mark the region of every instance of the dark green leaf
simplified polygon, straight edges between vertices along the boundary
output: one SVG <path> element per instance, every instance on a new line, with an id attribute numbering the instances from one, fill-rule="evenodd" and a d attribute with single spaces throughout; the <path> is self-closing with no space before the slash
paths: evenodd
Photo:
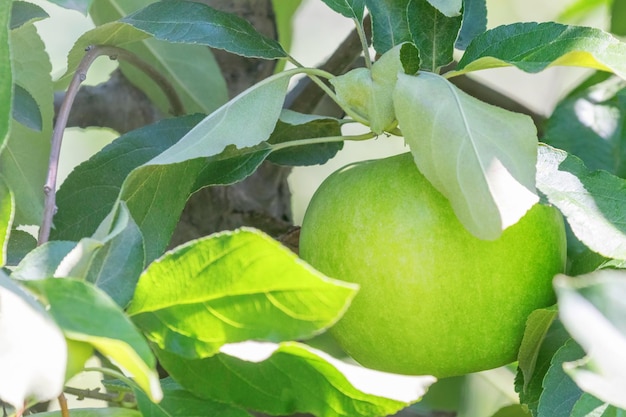
<path id="1" fill-rule="evenodd" d="M 626 416 L 626 410 L 616 408 L 598 399 L 587 393 L 583 393 L 583 394 L 574 406 L 570 417 L 622 417 Z"/>
<path id="2" fill-rule="evenodd" d="M 363 19 L 365 3 L 365 0 L 323 0 L 330 8 L 348 18 L 352 18 L 358 21 L 362 21 Z"/>
<path id="3" fill-rule="evenodd" d="M 407 6 L 411 0 L 364 0 L 369 10 L 372 17 L 372 34 L 373 46 L 377 53 L 381 55 L 393 47 L 402 43 L 411 41 L 411 35 L 408 25 Z"/>
<path id="4" fill-rule="evenodd" d="M 296 343 L 287 343 L 279 345 L 253 342 L 229 345 L 228 354 L 222 353 L 206 359 L 188 360 L 164 351 L 158 351 L 159 360 L 172 377 L 197 396 L 275 415 L 290 415 L 296 412 L 310 413 L 317 416 L 334 417 L 372 417 L 391 415 L 418 399 L 433 381 L 433 377 L 416 377 L 387 374 L 341 363 L 320 352 Z"/>
<path id="5" fill-rule="evenodd" d="M 13 271 L 12 278 L 23 280 L 32 280 L 43 279 L 55 276 L 55 272 L 62 261 L 76 246 L 76 242 L 54 240 L 46 243 L 38 247 L 27 254 Z"/>
<path id="6" fill-rule="evenodd" d="M 177 0 L 171 0 L 164 2 L 156 2 L 122 19 L 122 22 L 128 23 L 158 39 L 176 43 L 200 44 L 248 57 L 271 59 L 284 58 L 289 56 L 278 42 L 261 34 L 248 22 L 232 14 L 222 12 L 200 3 Z"/>
<path id="7" fill-rule="evenodd" d="M 139 410 L 143 416 L 158 417 L 187 417 L 208 416 L 231 417 L 252 417 L 249 413 L 240 408 L 219 402 L 207 399 L 202 399 L 196 396 L 182 387 L 169 377 L 160 381 L 164 396 L 162 400 L 157 404 L 151 401 L 142 391 L 134 390 Z"/>
<path id="8" fill-rule="evenodd" d="M 356 292 L 356 286 L 328 279 L 302 262 L 291 252 L 263 233 L 249 229 L 241 229 L 234 232 L 225 232 L 197 240 L 178 248 L 151 264 L 140 278 L 133 300 L 127 311 L 134 321 L 147 335 L 150 340 L 161 348 L 187 358 L 200 358 L 214 355 L 223 344 L 250 340 L 278 341 L 308 338 L 331 326 L 343 313 Z"/>
<path id="9" fill-rule="evenodd" d="M 288 111 L 284 111 L 268 141 L 272 145 L 295 141 L 303 139 L 341 136 L 341 127 L 339 121 L 335 119 L 303 115 Z M 343 146 L 343 142 L 328 142 L 325 143 L 291 147 L 273 152 L 269 155 L 268 160 L 281 165 L 304 166 L 323 164 L 334 156 Z"/>
<path id="10" fill-rule="evenodd" d="M 557 207 L 563 213 L 577 238 L 594 251 L 609 258 L 626 259 L 626 225 L 623 220 L 623 208 L 626 201 L 626 181 L 603 171 L 589 171 L 577 157 L 545 145 L 540 145 L 537 168 L 537 188 L 548 197 L 549 202 Z"/>
<path id="11" fill-rule="evenodd" d="M 6 145 L 6 140 L 10 130 L 13 81 L 11 59 L 11 49 L 9 37 L 9 21 L 12 2 L 5 1 L 0 4 L 0 97 L 3 97 L 0 101 L 0 153 Z"/>
<path id="12" fill-rule="evenodd" d="M 474 38 L 487 30 L 487 11 L 486 0 L 463 0 L 463 21 L 455 47 L 464 51 Z"/>
<path id="13" fill-rule="evenodd" d="M 497 411 L 492 417 L 533 417 L 528 409 L 528 408 L 523 405 L 517 404 L 506 406 Z"/>
<path id="14" fill-rule="evenodd" d="M 584 356 L 584 352 L 581 347 L 572 340 L 568 340 L 556 353 L 552 359 L 550 367 L 546 374 L 543 382 L 544 390 L 541 395 L 538 406 L 537 417 L 569 416 L 576 402 L 582 394 L 582 392 L 571 378 L 567 375 L 563 369 L 563 363 L 578 360 Z"/>
<path id="15" fill-rule="evenodd" d="M 620 177 L 626 177 L 626 113 L 626 82 L 616 77 L 613 77 L 569 95 L 559 103 L 546 124 L 544 142 L 579 157 L 590 170 L 602 169 Z"/>
<path id="16" fill-rule="evenodd" d="M 43 125 L 40 133 L 16 123 L 11 125 L 11 133 L 5 148 L 0 155 L 0 172 L 15 194 L 16 206 L 14 225 L 40 224 L 43 210 L 43 190 L 48 164 L 53 114 L 53 89 L 50 75 L 51 65 L 43 43 L 32 24 L 28 24 L 11 31 L 12 63 L 14 71 L 14 83 L 23 86 L 33 97 L 37 103 L 42 117 Z M 0 92 L 1 97 L 11 97 L 11 92 Z M 0 73 L 5 63 L 5 59 L 0 59 Z M 7 80 L 4 76 L 0 76 L 0 86 Z M 1 100 L 0 108 L 11 101 Z M 0 121 L 0 141 L 2 141 L 2 124 Z M 0 42 L 0 54 L 3 48 L 4 42 Z"/>
<path id="17" fill-rule="evenodd" d="M 11 233 L 12 223 L 15 206 L 13 194 L 8 186 L 0 175 L 0 268 L 7 264 L 8 258 L 8 244 Z"/>
<path id="18" fill-rule="evenodd" d="M 433 72 L 438 72 L 439 68 L 448 64 L 453 61 L 454 45 L 458 35 L 461 25 L 462 16 L 448 17 L 435 8 L 426 0 L 411 0 L 408 5 L 407 13 L 409 30 L 410 30 L 412 40 L 420 52 L 420 68 Z"/>
<path id="19" fill-rule="evenodd" d="M 405 74 L 410 75 L 414 75 L 418 72 L 421 65 L 419 51 L 415 45 L 410 43 L 406 43 L 401 46 L 400 53 L 400 58 L 403 68 Z"/>
<path id="20" fill-rule="evenodd" d="M 123 369 L 130 373 L 142 389 L 148 393 L 153 400 L 160 399 L 161 393 L 155 368 L 156 362 L 151 350 L 146 341 L 117 304 L 103 292 L 89 283 L 68 278 L 48 278 L 40 280 L 23 281 L 27 285 L 49 304 L 48 311 L 68 338 L 89 343 Z"/>
<path id="21" fill-rule="evenodd" d="M 546 336 L 558 314 L 556 308 L 550 309 L 540 309 L 533 311 L 527 320 L 525 331 L 518 355 L 518 365 L 524 384 L 522 388 L 526 391 L 534 373 L 539 355 L 542 351 L 542 346 Z"/>
<path id="22" fill-rule="evenodd" d="M 39 6 L 25 1 L 13 1 L 13 5 L 11 10 L 10 29 L 15 29 L 27 23 L 43 19 L 49 17 L 48 13 Z"/>
<path id="23" fill-rule="evenodd" d="M 455 72 L 456 75 L 472 71 L 512 65 L 524 71 L 532 73 L 539 72 L 552 65 L 578 66 L 613 72 L 623 78 L 626 78 L 626 63 L 622 58 L 626 53 L 626 45 L 608 33 L 594 28 L 564 25 L 552 22 L 541 23 L 527 22 L 502 26 L 489 30 L 475 38 L 468 47 L 460 61 Z"/>
<path id="24" fill-rule="evenodd" d="M 86 15 L 87 15 L 91 4 L 94 0 L 47 0 L 67 9 L 76 10 Z"/>
<path id="25" fill-rule="evenodd" d="M 173 145 L 203 118 L 199 114 L 175 119 L 167 119 L 152 125 L 128 133 L 118 138 L 92 157 L 75 168 L 62 185 L 57 195 L 58 211 L 54 219 L 55 228 L 52 232 L 52 239 L 77 241 L 86 236 L 91 236 L 113 207 L 121 189 L 123 182 L 133 169 L 147 162 Z"/>
<path id="26" fill-rule="evenodd" d="M 610 32 L 618 36 L 626 36 L 626 2 L 619 0 L 613 0 L 611 6 L 611 11 Z"/>
<path id="27" fill-rule="evenodd" d="M 520 366 L 515 383 L 515 388 L 520 397 L 520 401 L 528 407 L 535 416 L 536 416 L 539 399 L 543 391 L 543 380 L 550 367 L 552 358 L 559 348 L 561 348 L 570 337 L 560 321 L 558 320 L 553 321 L 542 340 L 538 340 L 533 334 L 537 334 L 536 330 L 540 329 L 545 318 L 543 312 L 538 315 L 531 315 L 527 326 L 528 337 L 525 333 L 523 345 L 526 352 L 532 352 L 532 356 L 526 355 L 524 361 L 520 362 Z M 534 340 L 539 344 L 539 350 L 534 353 L 531 345 Z M 528 358 L 534 358 L 534 366 L 531 367 Z M 532 323 L 537 319 L 539 323 Z"/>
<path id="28" fill-rule="evenodd" d="M 7 253 L 6 264 L 13 267 L 17 266 L 28 253 L 36 248 L 37 244 L 37 240 L 30 234 L 24 231 L 15 229 L 11 231 L 7 247 Z"/>
<path id="29" fill-rule="evenodd" d="M 30 129 L 38 131 L 42 131 L 42 116 L 38 104 L 30 93 L 22 87 L 15 84 L 14 89 L 13 104 L 12 115 L 15 120 Z"/>

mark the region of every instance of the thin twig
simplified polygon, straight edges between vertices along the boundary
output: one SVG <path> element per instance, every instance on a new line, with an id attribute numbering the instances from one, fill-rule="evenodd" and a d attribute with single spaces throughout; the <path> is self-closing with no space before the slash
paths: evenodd
<path id="1" fill-rule="evenodd" d="M 43 217 L 39 232 L 38 243 L 40 245 L 48 241 L 56 208 L 56 186 L 60 153 L 63 135 L 68 120 L 72 105 L 82 83 L 86 78 L 87 71 L 98 56 L 107 55 L 112 59 L 122 59 L 136 66 L 154 80 L 163 90 L 169 99 L 174 115 L 184 114 L 183 106 L 171 83 L 150 65 L 126 50 L 113 46 L 99 45 L 88 47 L 85 55 L 79 64 L 58 112 L 52 138 L 47 177 L 44 187 L 44 210 Z"/>
<path id="2" fill-rule="evenodd" d="M 63 417 L 70 417 L 70 415 L 67 401 L 63 393 L 61 393 L 58 397 L 58 401 L 60 409 L 61 415 Z"/>

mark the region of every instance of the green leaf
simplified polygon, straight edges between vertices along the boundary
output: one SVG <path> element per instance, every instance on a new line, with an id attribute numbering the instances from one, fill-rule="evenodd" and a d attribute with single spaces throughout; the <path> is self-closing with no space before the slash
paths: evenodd
<path id="1" fill-rule="evenodd" d="M 529 117 L 499 108 L 480 101 L 465 93 L 440 76 L 426 72 L 413 76 L 399 74 L 394 94 L 395 112 L 406 141 L 410 147 L 418 168 L 435 187 L 449 200 L 456 215 L 467 229 L 478 238 L 493 240 L 497 238 L 505 228 L 517 222 L 538 199 L 535 193 L 536 129 Z"/>
<path id="2" fill-rule="evenodd" d="M 13 271 L 10 277 L 20 280 L 37 280 L 55 276 L 55 272 L 59 265 L 68 254 L 77 246 L 76 242 L 53 240 L 39 246 L 27 254 Z"/>
<path id="3" fill-rule="evenodd" d="M 608 258 L 626 259 L 626 225 L 624 224 L 622 207 L 626 198 L 626 181 L 603 171 L 589 171 L 579 159 L 562 151 L 543 145 L 539 147 L 537 170 L 537 188 L 547 196 L 549 202 L 554 205 L 563 213 L 576 237 L 592 250 Z"/>
<path id="4" fill-rule="evenodd" d="M 6 143 L 10 128 L 13 80 L 13 72 L 11 56 L 11 48 L 9 40 L 9 23 L 11 6 L 11 2 L 4 1 L 0 6 L 0 97 L 3 97 L 0 101 L 0 152 L 2 151 Z"/>
<path id="5" fill-rule="evenodd" d="M 582 20 L 589 16 L 590 13 L 594 13 L 600 8 L 610 3 L 620 3 L 610 0 L 576 0 L 571 2 L 567 6 L 560 14 L 557 19 L 560 21 L 570 21 Z"/>
<path id="6" fill-rule="evenodd" d="M 13 267 L 17 266 L 27 254 L 36 248 L 37 244 L 37 240 L 30 234 L 22 230 L 14 229 L 10 233 L 10 237 L 8 241 L 6 257 L 6 265 Z"/>
<path id="7" fill-rule="evenodd" d="M 164 351 L 158 351 L 159 360 L 175 379 L 197 396 L 275 415 L 289 415 L 298 412 L 328 417 L 349 416 L 373 417 L 393 414 L 421 397 L 428 386 L 434 382 L 434 378 L 426 376 L 419 377 L 388 374 L 342 363 L 320 352 L 294 342 L 277 345 L 267 343 L 246 342 L 225 347 L 224 353 L 205 359 L 188 360 Z"/>
<path id="8" fill-rule="evenodd" d="M 462 18 L 458 11 L 450 17 L 436 8 L 434 0 L 411 0 L 408 5 L 407 13 L 409 29 L 411 33 L 412 40 L 417 47 L 420 53 L 420 67 L 431 72 L 438 72 L 439 68 L 448 64 L 453 61 L 454 46 L 461 27 Z M 459 1 L 459 10 L 461 1 Z"/>
<path id="9" fill-rule="evenodd" d="M 626 121 L 626 82 L 616 77 L 615 76 L 569 95 L 558 104 L 546 125 L 543 141 L 548 144 L 578 156 L 588 168 L 593 170 L 602 169 L 621 177 L 626 177 L 626 132 L 622 127 Z"/>
<path id="10" fill-rule="evenodd" d="M 206 114 L 210 113 L 228 100 L 228 94 L 226 84 L 220 69 L 209 48 L 199 45 L 172 44 L 154 39 L 147 39 L 141 42 L 133 43 L 123 46 L 128 50 L 148 63 L 161 74 L 167 78 L 174 87 L 180 98 L 187 113 L 201 112 Z M 100 25 L 117 20 L 153 2 L 153 0 L 99 0 L 91 6 L 90 15 L 96 25 Z M 135 85 L 144 91 L 163 113 L 171 112 L 169 101 L 161 89 L 142 71 L 121 60 L 120 67 L 127 78 Z M 194 59 L 187 59 L 193 55 Z"/>
<path id="11" fill-rule="evenodd" d="M 94 0 L 47 0 L 67 9 L 75 10 L 80 12 L 85 15 L 87 15 L 91 4 Z"/>
<path id="12" fill-rule="evenodd" d="M 8 244 L 11 233 L 11 230 L 15 205 L 13 194 L 3 178 L 0 175 L 0 268 L 7 264 Z"/>
<path id="13" fill-rule="evenodd" d="M 302 2 L 302 0 L 272 0 L 273 9 L 275 17 L 276 28 L 279 42 L 286 51 L 290 51 L 291 49 L 293 34 L 293 23 L 295 14 Z M 286 61 L 282 60 L 276 64 L 275 72 L 283 71 Z"/>
<path id="14" fill-rule="evenodd" d="M 177 0 L 171 0 L 166 2 L 156 2 L 126 17 L 121 20 L 161 40 L 177 43 L 201 44 L 247 57 L 271 59 L 284 58 L 289 56 L 278 42 L 261 34 L 247 21 L 233 14 L 222 12 L 200 3 Z"/>
<path id="15" fill-rule="evenodd" d="M 78 408 L 71 408 L 71 417 L 142 417 L 142 414 L 138 411 L 133 409 L 125 408 L 108 407 L 106 408 L 86 408 L 82 409 Z M 37 417 L 63 417 L 62 412 L 60 411 L 49 411 L 51 412 L 37 413 Z"/>
<path id="16" fill-rule="evenodd" d="M 91 236 L 113 208 L 120 192 L 123 182 L 133 169 L 147 162 L 173 145 L 203 118 L 200 114 L 172 119 L 167 119 L 146 127 L 133 131 L 121 136 L 72 171 L 61 186 L 57 194 L 57 203 L 58 211 L 54 218 L 55 229 L 52 230 L 52 239 L 77 241 L 86 236 Z"/>
<path id="17" fill-rule="evenodd" d="M 529 318 L 522 345 L 517 376 L 515 382 L 515 389 L 519 394 L 521 402 L 527 406 L 534 416 L 536 416 L 539 400 L 544 390 L 543 382 L 546 374 L 550 368 L 552 359 L 556 352 L 571 338 L 559 320 L 553 320 L 547 331 L 540 340 L 546 321 L 551 314 L 546 310 L 538 310 L 539 313 L 533 313 Z M 537 347 L 532 345 L 537 342 Z"/>
<path id="18" fill-rule="evenodd" d="M 183 417 L 208 416 L 231 417 L 252 417 L 249 413 L 240 408 L 212 400 L 199 398 L 175 382 L 172 378 L 169 377 L 160 381 L 164 395 L 162 400 L 159 404 L 155 404 L 140 391 L 134 389 L 137 400 L 138 407 L 143 416 L 160 417 Z"/>
<path id="19" fill-rule="evenodd" d="M 365 4 L 365 0 L 323 0 L 325 4 L 333 10 L 348 18 L 356 19 L 359 22 L 363 20 L 364 10 Z"/>
<path id="20" fill-rule="evenodd" d="M 626 79 L 626 64 L 622 58 L 626 52 L 626 45 L 608 33 L 594 28 L 563 25 L 552 22 L 541 23 L 527 22 L 502 26 L 489 30 L 475 38 L 467 48 L 453 75 L 458 75 L 473 71 L 512 65 L 526 72 L 533 73 L 539 72 L 550 66 L 558 65 L 586 67 L 612 72 Z"/>
<path id="21" fill-rule="evenodd" d="M 419 51 L 415 45 L 410 43 L 402 44 L 400 51 L 400 58 L 405 75 L 414 75 L 418 72 L 421 65 Z"/>
<path id="22" fill-rule="evenodd" d="M 487 30 L 487 11 L 486 0 L 463 0 L 463 21 L 455 47 L 464 51 L 474 38 Z"/>
<path id="23" fill-rule="evenodd" d="M 33 299 L 32 294 L 28 293 L 6 276 L 0 268 L 0 338 L 2 345 L 0 352 L 0 367 L 2 374 L 0 381 L 0 399 L 12 405 L 17 409 L 21 409 L 24 405 L 25 400 L 47 401 L 57 397 L 62 391 L 64 382 L 67 354 L 66 343 L 62 333 L 46 311 Z"/>
<path id="24" fill-rule="evenodd" d="M 25 282 L 29 288 L 38 293 L 49 305 L 48 311 L 68 338 L 88 343 L 131 375 L 142 389 L 149 395 L 152 400 L 158 401 L 162 395 L 158 381 L 158 376 L 155 369 L 156 361 L 146 341 L 117 304 L 102 291 L 87 282 L 66 278 L 49 278 L 45 279 Z"/>
<path id="25" fill-rule="evenodd" d="M 529 412 L 528 408 L 523 405 L 517 404 L 513 404 L 504 407 L 497 411 L 492 417 L 532 417 L 531 413 Z"/>
<path id="26" fill-rule="evenodd" d="M 610 21 L 610 32 L 618 36 L 626 36 L 626 4 L 622 1 L 615 1 L 615 0 L 611 2 Z M 604 0 L 605 3 L 607 0 Z"/>
<path id="27" fill-rule="evenodd" d="M 460 16 L 463 4 L 463 0 L 428 0 L 431 6 L 438 10 L 442 14 L 447 17 L 453 17 Z"/>
<path id="28" fill-rule="evenodd" d="M 411 0 L 364 0 L 372 17 L 372 40 L 373 46 L 377 53 L 381 55 L 396 46 L 402 43 L 411 41 L 411 34 L 408 25 L 407 7 Z"/>
<path id="29" fill-rule="evenodd" d="M 538 406 L 537 417 L 569 416 L 576 402 L 580 397 L 582 392 L 565 372 L 563 368 L 564 363 L 570 361 L 580 359 L 584 354 L 580 346 L 570 339 L 556 353 L 552 359 L 550 368 L 546 374 L 543 382 L 544 390 L 541 395 Z"/>
<path id="30" fill-rule="evenodd" d="M 27 24 L 11 32 L 12 59 L 14 72 L 14 83 L 24 88 L 37 101 L 43 124 L 40 133 L 16 123 L 11 126 L 11 134 L 6 144 L 6 148 L 0 154 L 0 172 L 14 193 L 16 202 L 15 225 L 40 224 L 43 211 L 43 190 L 48 164 L 53 114 L 53 90 L 50 76 L 51 65 L 43 43 L 32 24 Z M 11 97 L 10 92 L 6 95 L 0 91 L 1 97 Z M 0 84 L 5 83 L 5 78 L 0 76 Z M 3 64 L 4 59 L 0 59 L 0 68 Z M 8 102 L 3 100 L 0 108 Z M 3 137 L 0 132 L 0 142 Z"/>
<path id="31" fill-rule="evenodd" d="M 13 1 L 10 18 L 10 29 L 15 29 L 25 24 L 44 19 L 49 17 L 48 13 L 38 5 L 24 1 Z"/>
<path id="32" fill-rule="evenodd" d="M 561 275 L 554 280 L 560 309 L 560 317 L 569 332 L 588 354 L 584 359 L 579 360 L 581 356 L 569 358 L 570 363 L 563 364 L 566 371 L 581 389 L 614 406 L 626 409 L 626 400 L 623 394 L 626 389 L 626 361 L 623 354 L 626 348 L 626 275 L 625 271 L 603 270 L 579 277 L 573 278 Z"/>
<path id="33" fill-rule="evenodd" d="M 330 327 L 343 313 L 356 291 L 355 286 L 326 278 L 302 262 L 291 252 L 263 233 L 249 229 L 241 229 L 237 231 L 217 234 L 185 244 L 151 264 L 141 276 L 133 299 L 127 311 L 134 321 L 146 334 L 149 339 L 161 348 L 187 358 L 202 358 L 215 354 L 222 345 L 251 339 L 274 341 L 308 338 Z"/>
<path id="34" fill-rule="evenodd" d="M 14 85 L 14 90 L 12 115 L 15 120 L 30 129 L 38 131 L 42 131 L 42 116 L 37 103 L 27 90 L 18 85 Z"/>
<path id="35" fill-rule="evenodd" d="M 626 416 L 626 410 L 616 408 L 586 393 L 583 394 L 574 406 L 570 417 L 622 417 Z"/>

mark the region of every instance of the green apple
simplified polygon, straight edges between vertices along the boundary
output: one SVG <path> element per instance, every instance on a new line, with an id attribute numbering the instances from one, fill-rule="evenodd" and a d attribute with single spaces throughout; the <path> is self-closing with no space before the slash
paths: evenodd
<path id="1" fill-rule="evenodd" d="M 448 202 L 418 171 L 409 153 L 389 158 L 350 165 L 334 173 L 319 187 L 306 212 L 301 229 L 300 256 L 329 277 L 360 284 L 360 290 L 347 312 L 331 331 L 343 349 L 364 366 L 390 372 L 408 374 L 429 374 L 441 378 L 494 368 L 514 361 L 523 335 L 527 316 L 535 309 L 548 306 L 556 302 L 551 279 L 565 267 L 566 241 L 563 220 L 556 208 L 536 204 L 519 222 L 505 230 L 499 239 L 492 241 L 480 240 L 469 233 L 457 219 Z"/>

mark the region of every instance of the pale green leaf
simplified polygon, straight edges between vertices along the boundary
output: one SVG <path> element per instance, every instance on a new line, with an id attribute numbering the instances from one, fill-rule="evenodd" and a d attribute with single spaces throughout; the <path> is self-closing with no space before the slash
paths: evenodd
<path id="1" fill-rule="evenodd" d="M 142 414 L 136 410 L 127 408 L 109 407 L 104 408 L 72 408 L 70 413 L 72 417 L 142 417 Z M 41 413 L 36 413 L 37 417 L 63 417 L 62 413 L 59 409 L 58 411 L 53 411 Z"/>
<path id="2" fill-rule="evenodd" d="M 11 10 L 10 29 L 15 29 L 25 24 L 47 18 L 49 16 L 46 11 L 39 6 L 25 1 L 14 1 Z"/>
<path id="3" fill-rule="evenodd" d="M 269 59 L 286 58 L 288 55 L 278 42 L 261 34 L 247 21 L 235 15 L 217 10 L 201 3 L 177 0 L 171 0 L 166 2 L 157 2 L 125 17 L 121 21 L 129 24 L 161 40 L 177 43 L 200 44 L 248 57 Z"/>
<path id="4" fill-rule="evenodd" d="M 15 205 L 13 194 L 3 178 L 0 175 L 0 267 L 3 267 L 7 263 L 8 245 L 14 215 Z"/>
<path id="5" fill-rule="evenodd" d="M 529 117 L 502 109 L 482 102 L 461 91 L 443 78 L 431 73 L 419 73 L 416 77 L 399 73 L 394 95 L 394 106 L 400 126 L 420 171 L 450 202 L 455 213 L 466 228 L 478 238 L 495 240 L 505 228 L 516 223 L 538 199 L 535 193 L 535 171 L 537 142 L 535 126 Z"/>
<path id="6" fill-rule="evenodd" d="M 7 277 L 0 268 L 0 338 L 2 345 L 0 352 L 0 367 L 2 374 L 0 381 L 0 399 L 19 409 L 23 407 L 25 400 L 47 401 L 57 397 L 62 391 L 64 382 L 67 354 L 66 343 L 62 333 L 46 311 L 34 300 L 32 296 Z"/>
<path id="7" fill-rule="evenodd" d="M 85 15 L 87 15 L 90 6 L 93 0 L 47 0 L 58 5 L 65 8 L 78 11 Z"/>
<path id="8" fill-rule="evenodd" d="M 587 393 L 583 393 L 574 406 L 570 417 L 622 417 L 626 416 L 626 410 L 622 409 L 618 409 L 606 403 Z"/>
<path id="9" fill-rule="evenodd" d="M 3 149 L 10 130 L 13 80 L 13 74 L 9 30 L 9 25 L 11 13 L 11 2 L 4 1 L 0 5 L 0 96 L 3 100 L 0 100 L 0 153 Z"/>
<path id="10" fill-rule="evenodd" d="M 342 315 L 356 291 L 355 286 L 326 278 L 300 260 L 291 252 L 263 233 L 248 228 L 232 232 L 223 232 L 185 244 L 152 263 L 140 278 L 134 297 L 127 311 L 134 321 L 156 345 L 178 355 L 190 358 L 200 358 L 214 355 L 222 345 L 251 339 L 277 341 L 308 338 L 331 326 Z"/>
<path id="11" fill-rule="evenodd" d="M 626 349 L 626 271 L 605 270 L 574 278 L 561 275 L 554 280 L 559 304 L 559 313 L 562 321 L 574 339 L 580 344 L 587 354 L 586 358 L 564 364 L 565 370 L 581 389 L 614 406 L 626 409 L 626 399 L 623 394 L 626 390 L 626 360 L 623 353 Z"/>
<path id="12" fill-rule="evenodd" d="M 26 255 L 13 271 L 11 275 L 12 278 L 22 280 L 31 280 L 44 279 L 53 276 L 59 265 L 63 260 L 76 246 L 77 242 L 53 240 L 37 247 Z"/>
<path id="13" fill-rule="evenodd" d="M 537 170 L 537 188 L 547 197 L 549 202 L 555 206 L 563 213 L 576 237 L 588 247 L 594 251 L 609 258 L 626 259 L 626 225 L 623 214 L 623 208 L 626 201 L 626 181 L 603 171 L 589 171 L 578 158 L 563 151 L 543 145 L 539 147 Z"/>
<path id="14" fill-rule="evenodd" d="M 225 81 L 210 49 L 201 45 L 172 44 L 154 39 L 147 39 L 141 42 L 124 45 L 124 48 L 130 51 L 151 65 L 160 73 L 167 78 L 174 87 L 180 98 L 187 113 L 201 112 L 206 114 L 210 113 L 229 99 Z M 150 4 L 154 0 L 99 0 L 91 6 L 90 14 L 96 25 L 102 25 L 119 19 Z M 120 66 L 124 74 L 132 83 L 142 89 L 164 113 L 171 111 L 170 104 L 167 98 L 160 88 L 144 72 L 121 60 Z"/>
<path id="15" fill-rule="evenodd" d="M 53 114 L 53 90 L 50 76 L 51 65 L 43 43 L 32 24 L 26 24 L 11 32 L 12 58 L 15 82 L 27 91 L 37 102 L 42 119 L 42 128 L 40 133 L 15 122 L 11 128 L 11 133 L 5 148 L 0 155 L 0 172 L 14 193 L 16 202 L 15 225 L 32 224 L 40 224 L 43 211 L 43 190 L 48 164 Z"/>
<path id="16" fill-rule="evenodd" d="M 299 412 L 328 417 L 374 417 L 391 415 L 418 400 L 436 379 L 429 376 L 410 376 L 389 374 L 343 363 L 307 346 L 292 342 L 279 345 L 255 342 L 245 342 L 238 344 L 224 346 L 223 353 L 204 359 L 188 360 L 164 351 L 158 351 L 159 359 L 171 375 L 187 389 L 202 398 L 214 399 L 225 403 L 276 415 L 289 415 Z M 215 381 L 228 381 L 228 383 L 215 383 Z"/>
<path id="17" fill-rule="evenodd" d="M 286 51 L 290 51 L 293 37 L 293 26 L 295 14 L 302 2 L 302 0 L 272 0 L 272 3 L 275 16 L 276 28 L 279 42 Z M 276 64 L 275 72 L 283 71 L 286 61 L 282 60 Z"/>
<path id="18" fill-rule="evenodd" d="M 461 15 L 461 11 L 463 4 L 463 0 L 427 0 L 430 4 L 446 17 L 453 17 Z"/>
<path id="19" fill-rule="evenodd" d="M 363 19 L 365 3 L 365 0 L 323 0 L 326 5 L 336 12 L 348 18 L 355 19 L 360 22 Z"/>
<path id="20" fill-rule="evenodd" d="M 623 58 L 626 53 L 626 45 L 610 34 L 595 28 L 564 25 L 552 22 L 540 23 L 526 22 L 496 27 L 476 37 L 467 48 L 453 75 L 457 75 L 473 71 L 513 65 L 522 70 L 531 73 L 539 72 L 550 66 L 560 65 L 565 66 L 577 66 L 612 72 L 626 79 L 626 63 Z"/>
<path id="21" fill-rule="evenodd" d="M 40 295 L 49 304 L 48 311 L 69 339 L 88 343 L 132 376 L 141 388 L 154 400 L 158 401 L 162 396 L 155 367 L 156 361 L 146 341 L 118 305 L 102 291 L 87 282 L 66 278 L 50 278 L 42 280 L 27 281 L 27 286 Z"/>

